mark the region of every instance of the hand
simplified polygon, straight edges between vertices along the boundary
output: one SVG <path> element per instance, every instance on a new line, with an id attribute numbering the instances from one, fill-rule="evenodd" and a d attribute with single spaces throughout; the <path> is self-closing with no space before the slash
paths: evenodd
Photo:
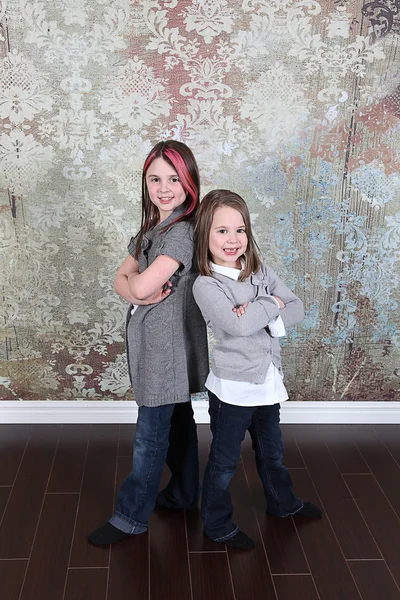
<path id="1" fill-rule="evenodd" d="M 247 309 L 248 303 L 249 302 L 247 302 L 242 305 L 233 308 L 232 311 L 235 312 L 238 317 L 242 316 L 245 312 L 246 307 Z"/>
<path id="2" fill-rule="evenodd" d="M 146 305 L 155 304 L 160 302 L 170 295 L 172 290 L 172 284 L 170 280 L 168 280 L 161 289 L 156 292 L 151 296 L 143 301 L 143 304 Z"/>
<path id="3" fill-rule="evenodd" d="M 278 297 L 273 295 L 272 297 L 278 302 L 279 306 L 279 308 L 284 308 L 285 306 L 284 302 Z"/>

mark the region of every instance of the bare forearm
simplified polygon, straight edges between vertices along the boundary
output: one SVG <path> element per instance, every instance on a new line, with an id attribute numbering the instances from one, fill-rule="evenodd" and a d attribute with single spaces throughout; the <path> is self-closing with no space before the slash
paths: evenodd
<path id="1" fill-rule="evenodd" d="M 141 274 L 137 272 L 136 272 L 129 274 L 127 278 L 128 285 L 128 289 L 131 296 L 136 297 L 136 290 L 137 286 L 138 278 L 140 278 Z"/>
<path id="2" fill-rule="evenodd" d="M 129 293 L 136 298 L 147 300 L 160 292 L 180 266 L 180 262 L 167 255 L 160 255 L 141 273 L 137 270 L 127 273 L 129 289 Z"/>
<path id="3" fill-rule="evenodd" d="M 146 304 L 145 300 L 140 300 L 136 298 L 131 294 L 129 286 L 128 277 L 122 274 L 117 274 L 114 284 L 114 288 L 117 294 L 124 298 L 128 302 L 132 304 L 139 305 Z"/>

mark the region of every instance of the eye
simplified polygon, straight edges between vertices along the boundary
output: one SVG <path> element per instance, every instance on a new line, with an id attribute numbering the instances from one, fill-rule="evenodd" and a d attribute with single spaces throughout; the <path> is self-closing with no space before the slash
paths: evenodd
<path id="1" fill-rule="evenodd" d="M 154 183 L 158 182 L 158 178 L 156 177 L 150 177 L 149 180 L 150 182 Z"/>
<path id="2" fill-rule="evenodd" d="M 245 231 L 245 228 L 241 228 L 237 230 L 237 232 L 242 234 L 243 233 L 244 235 Z"/>
<path id="3" fill-rule="evenodd" d="M 174 176 L 176 177 L 172 177 L 171 180 L 173 183 L 179 182 L 180 180 L 178 176 Z"/>
<path id="4" fill-rule="evenodd" d="M 221 229 L 217 230 L 218 233 L 222 233 L 222 234 L 226 233 L 227 230 L 225 229 Z"/>

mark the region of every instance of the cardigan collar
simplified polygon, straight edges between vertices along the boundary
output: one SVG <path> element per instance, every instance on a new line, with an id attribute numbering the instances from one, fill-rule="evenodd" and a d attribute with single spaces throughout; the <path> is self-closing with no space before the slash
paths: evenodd
<path id="1" fill-rule="evenodd" d="M 239 276 L 240 276 L 241 270 L 238 269 L 233 267 L 227 267 L 216 264 L 211 261 L 210 262 L 210 267 L 213 273 L 218 273 L 230 278 L 234 280 L 238 280 Z"/>
<path id="2" fill-rule="evenodd" d="M 153 239 L 159 232 L 161 230 L 170 225 L 173 221 L 181 216 L 185 212 L 184 203 L 176 207 L 172 213 L 163 221 L 159 223 L 154 227 L 148 231 L 146 233 L 143 237 L 142 249 L 146 249 L 148 246 L 150 241 L 153 241 Z"/>

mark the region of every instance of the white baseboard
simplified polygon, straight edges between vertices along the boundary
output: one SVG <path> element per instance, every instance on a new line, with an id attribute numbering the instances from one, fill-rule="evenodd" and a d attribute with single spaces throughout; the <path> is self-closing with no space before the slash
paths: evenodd
<path id="1" fill-rule="evenodd" d="M 0 423 L 7 424 L 30 423 L 136 423 L 138 406 L 132 401 L 0 401 Z M 281 423 L 346 424 L 400 424 L 400 402 L 349 402 L 343 401 L 297 402 L 289 401 L 283 403 L 281 409 Z M 209 423 L 208 403 L 202 400 L 193 402 L 195 416 L 197 423 Z"/>

